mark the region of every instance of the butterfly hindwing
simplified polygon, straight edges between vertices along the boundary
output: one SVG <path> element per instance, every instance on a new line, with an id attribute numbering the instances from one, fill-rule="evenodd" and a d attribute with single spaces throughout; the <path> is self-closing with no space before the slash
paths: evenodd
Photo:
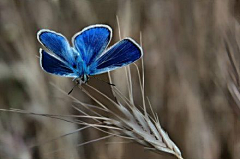
<path id="1" fill-rule="evenodd" d="M 52 55 L 41 49 L 40 50 L 40 64 L 43 70 L 49 73 L 56 75 L 68 77 L 75 77 L 77 76 L 72 69 L 68 66 L 66 62 L 62 61 L 56 57 Z"/>
<path id="2" fill-rule="evenodd" d="M 100 74 L 109 71 L 114 70 L 120 67 L 125 66 L 137 60 L 141 57 L 143 53 L 141 48 L 135 41 L 130 38 L 127 38 L 120 41 L 111 47 L 106 51 L 94 62 L 93 63 L 90 68 L 90 73 L 88 74 L 93 75 Z"/>
<path id="3" fill-rule="evenodd" d="M 82 56 L 83 61 L 85 61 L 86 65 L 89 65 L 102 54 L 107 47 L 111 39 L 112 33 L 112 31 L 110 27 L 106 25 L 94 25 L 84 29 L 80 32 L 75 35 L 72 39 L 72 41 L 73 45 L 80 54 L 81 58 Z"/>

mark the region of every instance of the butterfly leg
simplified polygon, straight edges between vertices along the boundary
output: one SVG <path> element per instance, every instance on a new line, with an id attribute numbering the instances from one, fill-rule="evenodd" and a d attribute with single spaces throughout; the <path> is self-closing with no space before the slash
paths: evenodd
<path id="1" fill-rule="evenodd" d="M 111 86 L 117 86 L 115 84 L 108 82 L 97 77 L 93 76 L 90 76 L 93 78 L 106 83 Z"/>
<path id="2" fill-rule="evenodd" d="M 73 86 L 73 87 L 68 93 L 68 95 L 71 94 L 73 90 L 76 86 L 81 85 L 82 81 L 78 78 L 74 78 L 73 81 L 77 83 Z"/>

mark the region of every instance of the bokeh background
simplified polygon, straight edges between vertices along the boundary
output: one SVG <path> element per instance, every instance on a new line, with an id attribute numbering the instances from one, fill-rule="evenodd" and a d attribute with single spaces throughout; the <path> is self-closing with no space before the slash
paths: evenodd
<path id="1" fill-rule="evenodd" d="M 49 75 L 42 71 L 39 65 L 39 48 L 41 47 L 36 38 L 36 34 L 39 29 L 45 28 L 61 32 L 70 40 L 72 36 L 83 28 L 92 24 L 109 24 L 113 29 L 113 37 L 111 45 L 119 40 L 116 14 L 119 18 L 122 37 L 130 36 L 139 43 L 141 31 L 142 37 L 144 54 L 146 93 L 150 100 L 154 109 L 158 114 L 162 126 L 180 149 L 184 158 L 189 159 L 240 159 L 240 126 L 237 103 L 229 92 L 228 84 L 235 84 L 231 77 L 231 64 L 228 57 L 225 43 L 227 43 L 238 66 L 240 53 L 237 48 L 240 35 L 240 28 L 238 22 L 240 18 L 240 0 L 234 0 L 100 0 L 0 0 L 0 108 L 5 109 L 14 108 L 26 110 L 30 112 L 53 114 L 76 114 L 71 106 L 73 101 L 51 85 L 52 82 L 62 89 L 68 92 L 74 84 L 70 79 Z M 41 144 L 56 137 L 73 131 L 81 127 L 78 125 L 40 116 L 4 112 L 0 112 L 0 159 L 7 159 L 89 159 L 131 159 L 135 158 L 142 159 L 173 159 L 174 157 L 166 155 L 160 155 L 146 150 L 138 144 L 108 143 L 120 140 L 113 138 L 79 147 L 74 146 L 104 135 L 93 129 L 88 129 L 45 144 Z M 122 80 L 124 73 L 121 69 L 113 72 L 114 80 L 120 88 L 125 88 L 127 83 Z M 76 89 L 73 93 L 79 100 L 91 103 L 93 102 L 80 89 Z M 100 89 L 106 89 L 110 87 L 92 79 L 89 84 L 96 85 L 101 85 Z M 98 76 L 107 81 L 107 74 Z M 34 144 L 39 146 L 31 148 Z"/>

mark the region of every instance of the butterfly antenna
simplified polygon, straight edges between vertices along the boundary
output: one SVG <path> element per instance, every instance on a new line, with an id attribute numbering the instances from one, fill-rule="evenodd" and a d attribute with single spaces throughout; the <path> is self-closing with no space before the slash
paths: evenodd
<path id="1" fill-rule="evenodd" d="M 117 86 L 115 84 L 108 82 L 96 77 L 92 76 L 91 77 L 93 78 L 106 83 L 112 86 Z"/>
<path id="2" fill-rule="evenodd" d="M 76 86 L 79 85 L 79 81 L 76 82 L 76 83 L 68 93 L 68 95 L 70 95 Z"/>

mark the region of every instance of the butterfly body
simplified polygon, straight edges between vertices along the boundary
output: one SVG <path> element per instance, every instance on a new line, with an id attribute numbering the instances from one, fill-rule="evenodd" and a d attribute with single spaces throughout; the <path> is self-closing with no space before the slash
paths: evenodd
<path id="1" fill-rule="evenodd" d="M 50 30 L 43 29 L 39 31 L 37 37 L 40 43 L 45 46 L 48 50 L 48 52 L 40 48 L 40 64 L 43 70 L 49 73 L 56 75 L 67 77 L 71 77 L 85 83 L 89 80 L 89 76 L 95 75 L 107 72 L 127 65 L 135 61 L 141 57 L 143 53 L 141 48 L 135 41 L 130 38 L 123 39 L 109 48 L 107 50 L 107 47 L 110 42 L 112 35 L 112 31 L 110 27 L 106 25 L 94 25 L 88 27 L 84 29 L 80 32 L 74 35 L 72 39 L 73 46 L 71 47 L 66 39 L 63 35 Z"/>

